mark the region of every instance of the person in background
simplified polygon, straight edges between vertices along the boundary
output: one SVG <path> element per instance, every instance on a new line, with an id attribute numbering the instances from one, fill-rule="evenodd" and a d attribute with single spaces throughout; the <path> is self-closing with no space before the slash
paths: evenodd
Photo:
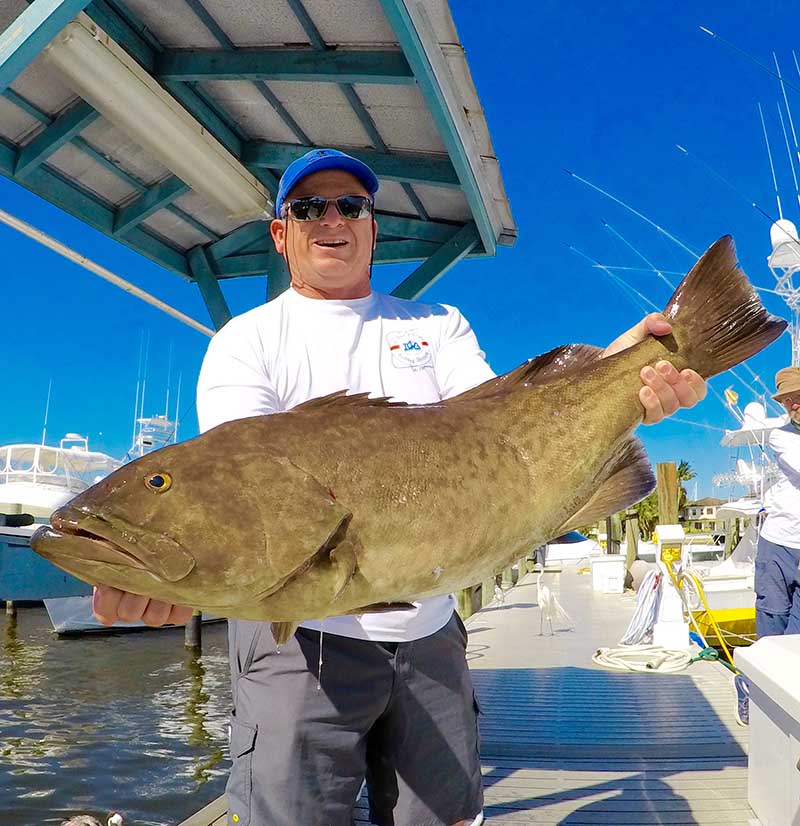
<path id="1" fill-rule="evenodd" d="M 773 452 L 782 476 L 767 492 L 764 504 L 766 513 L 760 532 L 755 561 L 756 620 L 756 638 L 770 636 L 800 633 L 800 367 L 789 366 L 778 371 L 775 378 L 777 391 L 773 398 L 784 406 L 789 418 L 787 424 L 770 432 L 768 445 Z M 737 674 L 734 679 L 737 695 L 737 721 L 743 725 L 749 724 L 749 686 L 743 674 Z"/>
<path id="2" fill-rule="evenodd" d="M 372 822 L 384 826 L 479 826 L 483 821 L 483 798 L 477 724 L 478 707 L 466 662 L 467 634 L 450 594 L 417 601 L 412 609 L 304 622 L 289 642 L 277 648 L 268 623 L 231 620 L 229 626 L 234 711 L 231 720 L 231 773 L 227 788 L 229 826 L 349 826 L 361 784 L 366 776 Z M 285 412 L 311 399 L 345 389 L 417 404 L 433 403 L 459 394 L 494 376 L 467 320 L 455 307 L 403 300 L 371 290 L 371 264 L 378 231 L 373 207 L 379 181 L 367 165 L 334 149 L 317 149 L 290 164 L 280 181 L 270 233 L 276 250 L 286 261 L 292 285 L 278 298 L 231 320 L 211 341 L 200 374 L 196 401 L 202 431 L 236 418 Z M 645 424 L 654 423 L 682 407 L 691 407 L 705 396 L 705 382 L 692 370 L 678 370 L 665 360 L 642 370 L 641 400 Z M 188 620 L 188 610 L 107 588 L 97 588 L 94 613 L 108 625 L 119 619 L 143 619 L 150 624 Z M 663 316 L 654 313 L 614 341 L 605 355 L 628 348 L 649 335 L 667 335 L 672 328 Z"/>

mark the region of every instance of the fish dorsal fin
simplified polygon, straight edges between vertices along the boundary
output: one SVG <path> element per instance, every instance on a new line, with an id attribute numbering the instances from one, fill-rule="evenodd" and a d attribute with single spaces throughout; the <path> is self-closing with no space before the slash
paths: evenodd
<path id="1" fill-rule="evenodd" d="M 619 512 L 636 503 L 652 492 L 657 484 L 642 444 L 637 437 L 631 436 L 623 445 L 612 464 L 601 475 L 597 489 L 588 502 L 558 529 L 556 536 L 560 536 L 579 527 L 592 524 L 612 514 Z"/>
<path id="2" fill-rule="evenodd" d="M 581 344 L 570 344 L 561 346 L 528 361 L 506 374 L 493 378 L 449 400 L 454 401 L 473 400 L 494 397 L 510 391 L 515 387 L 529 383 L 534 384 L 541 384 L 591 363 L 597 362 L 603 348 Z"/>
<path id="3" fill-rule="evenodd" d="M 409 406 L 404 402 L 393 401 L 388 397 L 371 398 L 369 393 L 348 394 L 347 390 L 341 390 L 321 397 L 312 399 L 296 406 L 290 412 L 314 410 L 324 408 L 330 408 L 387 407 L 404 407 Z"/>

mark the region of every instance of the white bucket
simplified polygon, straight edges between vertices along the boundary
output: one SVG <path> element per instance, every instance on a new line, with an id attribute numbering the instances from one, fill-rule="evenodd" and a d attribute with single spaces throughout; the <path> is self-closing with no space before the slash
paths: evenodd
<path id="1" fill-rule="evenodd" d="M 594 591 L 605 593 L 624 593 L 625 565 L 626 558 L 620 554 L 603 554 L 591 558 L 592 582 Z"/>

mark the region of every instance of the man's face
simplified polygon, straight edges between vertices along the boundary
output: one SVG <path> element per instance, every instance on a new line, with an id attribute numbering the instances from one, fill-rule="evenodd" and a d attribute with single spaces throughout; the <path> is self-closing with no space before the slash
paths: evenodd
<path id="1" fill-rule="evenodd" d="M 780 401 L 786 410 L 793 423 L 800 424 L 800 391 L 791 395 L 781 397 Z"/>
<path id="2" fill-rule="evenodd" d="M 271 224 L 270 230 L 277 252 L 287 256 L 294 287 L 304 294 L 324 298 L 354 298 L 369 294 L 369 268 L 373 246 L 373 225 L 377 237 L 377 228 L 372 217 L 355 220 L 343 219 L 334 202 L 330 202 L 322 218 L 315 221 L 296 221 L 289 214 L 286 219 L 276 218 Z M 296 198 L 314 195 L 332 199 L 345 195 L 369 195 L 358 179 L 348 173 L 337 170 L 325 170 L 310 175 L 299 182 L 286 198 L 287 203 Z"/>

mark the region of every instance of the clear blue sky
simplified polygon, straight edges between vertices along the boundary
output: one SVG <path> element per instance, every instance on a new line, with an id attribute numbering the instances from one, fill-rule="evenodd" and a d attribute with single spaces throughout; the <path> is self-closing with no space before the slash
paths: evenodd
<path id="1" fill-rule="evenodd" d="M 742 264 L 755 284 L 771 288 L 775 282 L 765 262 L 769 252 L 769 222 L 695 161 L 674 148 L 677 142 L 713 167 L 772 215 L 778 213 L 756 104 L 764 105 L 786 217 L 799 220 L 798 202 L 777 115 L 780 86 L 768 74 L 699 30 L 702 24 L 770 65 L 774 49 L 788 78 L 800 87 L 793 59 L 797 18 L 787 2 L 587 2 L 450 2 L 485 112 L 520 235 L 515 248 L 500 250 L 496 259 L 461 263 L 428 292 L 425 299 L 458 305 L 471 321 L 494 369 L 501 372 L 558 344 L 579 340 L 603 346 L 641 317 L 642 311 L 602 273 L 565 247 L 570 242 L 606 265 L 642 266 L 635 253 L 600 223 L 604 219 L 660 268 L 683 272 L 691 266 L 691 257 L 640 220 L 565 174 L 565 167 L 614 193 L 699 252 L 726 232 L 734 235 Z M 169 350 L 173 349 L 171 406 L 178 372 L 183 376 L 181 438 L 198 432 L 192 394 L 207 339 L 7 228 L 0 226 L 4 266 L 3 344 L 4 403 L 0 409 L 0 444 L 40 439 L 48 382 L 54 380 L 47 441 L 55 441 L 69 430 L 88 434 L 91 446 L 120 456 L 129 448 L 141 330 L 150 332 L 146 413 L 164 412 Z M 196 289 L 11 183 L 0 178 L 0 206 L 199 319 L 208 319 Z M 711 485 L 712 474 L 728 470 L 731 454 L 719 445 L 720 429 L 734 426 L 733 418 L 711 394 L 703 404 L 679 417 L 697 423 L 671 422 L 640 430 L 652 462 L 686 459 L 698 470 L 698 495 L 727 495 Z M 263 300 L 263 279 L 240 279 L 223 287 L 236 314 Z M 791 361 L 788 335 L 749 363 L 771 387 L 775 371 Z M 653 274 L 630 272 L 625 277 L 660 306 L 666 303 L 670 290 Z M 720 391 L 732 384 L 740 393 L 740 405 L 753 399 L 753 392 L 727 374 L 713 381 Z M 387 288 L 401 280 L 397 269 L 377 269 L 376 288 Z M 800 94 L 789 89 L 789 100 L 800 131 Z M 774 295 L 764 297 L 772 312 L 785 315 L 785 305 Z"/>

